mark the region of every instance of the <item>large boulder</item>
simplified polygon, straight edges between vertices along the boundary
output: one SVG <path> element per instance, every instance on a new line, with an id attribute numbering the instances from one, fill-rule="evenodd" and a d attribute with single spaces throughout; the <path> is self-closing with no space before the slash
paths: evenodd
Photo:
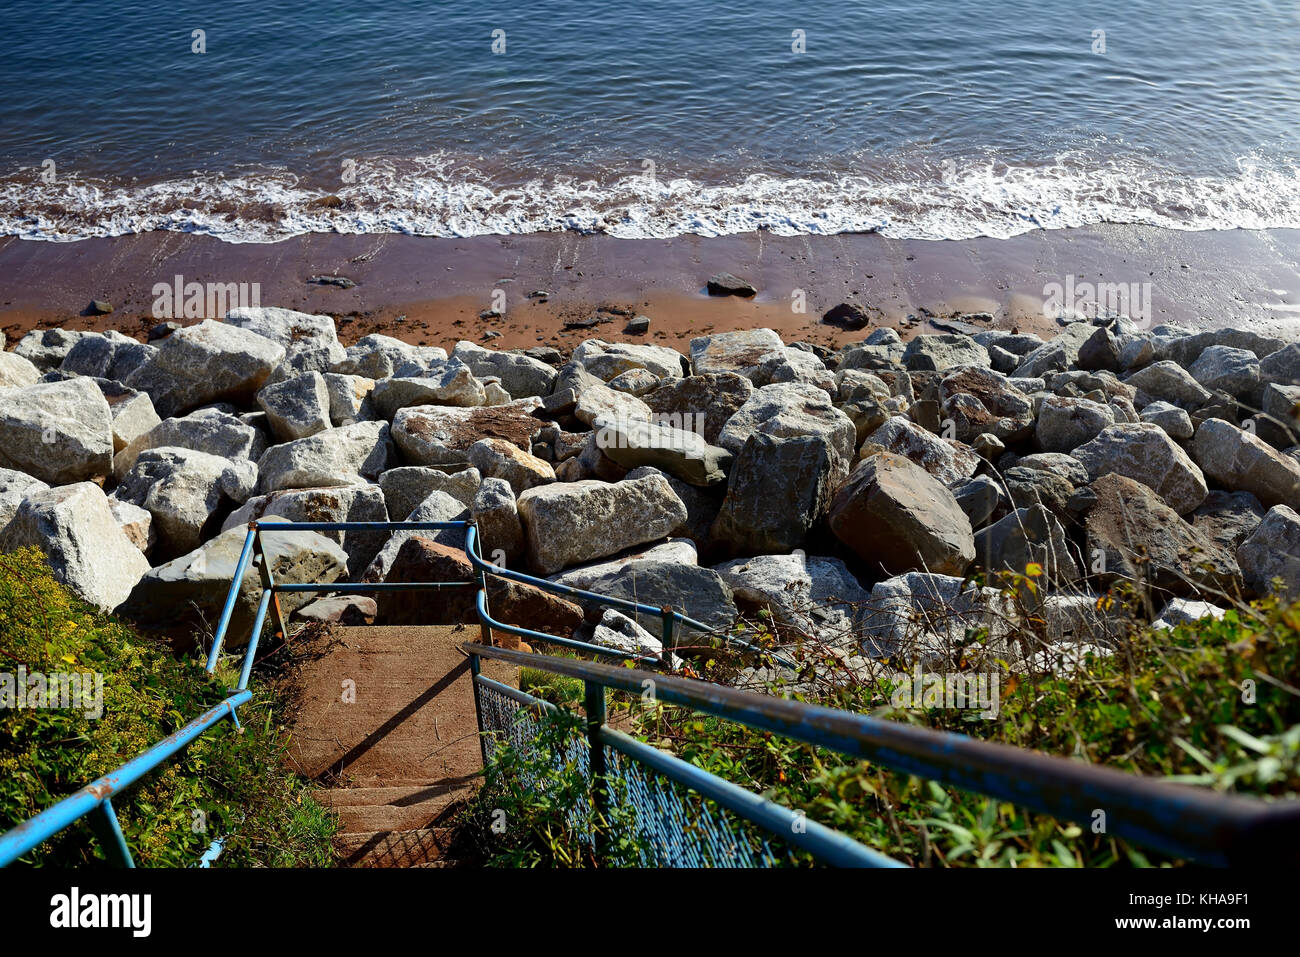
<path id="1" fill-rule="evenodd" d="M 1041 406 L 1035 432 L 1037 445 L 1046 452 L 1068 452 L 1092 440 L 1106 428 L 1115 423 L 1115 414 L 1109 406 L 1082 398 L 1071 398 L 1052 395 L 1046 397 Z"/>
<path id="2" fill-rule="evenodd" d="M 367 421 L 376 418 L 370 397 L 375 385 L 375 380 L 361 376 L 326 372 L 323 376 L 329 398 L 329 413 L 332 426 L 350 425 L 360 421 Z"/>
<path id="3" fill-rule="evenodd" d="M 731 628 L 738 614 L 732 589 L 714 569 L 670 561 L 641 560 L 624 562 L 614 570 L 591 581 L 589 590 L 603 596 L 631 601 L 656 609 L 668 606 L 715 631 L 724 632 Z M 653 613 L 626 613 L 654 635 L 662 634 L 662 616 L 657 611 Z M 676 638 L 677 647 L 699 645 L 694 630 L 678 626 Z M 582 601 L 590 616 L 598 616 L 603 608 L 598 603 Z"/>
<path id="4" fill-rule="evenodd" d="M 361 484 L 368 479 L 373 480 L 389 467 L 392 451 L 388 424 L 384 422 L 363 422 L 345 426 L 269 448 L 258 462 L 257 494 L 292 488 L 312 488 Z"/>
<path id="5" fill-rule="evenodd" d="M 972 476 L 980 465 L 980 456 L 967 446 L 954 440 L 946 440 L 914 423 L 904 416 L 893 416 L 863 441 L 864 454 L 876 452 L 877 448 L 905 457 L 917 464 L 945 486 Z"/>
<path id="6" fill-rule="evenodd" d="M 0 552 L 8 552 L 26 546 L 34 546 L 46 555 L 54 577 L 90 603 L 107 612 L 121 604 L 149 568 L 149 562 L 121 529 L 102 490 L 93 483 L 83 482 L 52 489 L 31 489 L 21 501 L 11 519 L 0 532 Z"/>
<path id="7" fill-rule="evenodd" d="M 445 406 L 415 406 L 400 409 L 393 418 L 393 438 L 407 463 L 412 465 L 464 467 L 469 464 L 468 451 L 473 444 L 484 438 L 501 438 L 526 451 L 531 448 L 531 440 L 543 427 L 543 422 L 531 414 L 532 406 L 516 403 L 504 406 L 468 408 Z"/>
<path id="8" fill-rule="evenodd" d="M 377 381 L 369 397 L 381 417 L 391 420 L 398 410 L 408 407 L 438 405 L 458 407 L 475 407 L 484 405 L 486 397 L 483 386 L 464 363 L 453 359 L 436 366 L 422 377 L 388 378 Z"/>
<path id="9" fill-rule="evenodd" d="M 202 404 L 223 400 L 244 404 L 250 402 L 285 356 L 284 347 L 256 333 L 216 321 L 209 320 L 176 331 L 163 340 L 158 352 L 129 376 L 125 385 L 149 394 L 159 415 L 165 418 L 177 415 Z"/>
<path id="10" fill-rule="evenodd" d="M 1162 360 L 1151 364 L 1134 373 L 1124 380 L 1126 384 L 1139 390 L 1138 405 L 1146 405 L 1153 400 L 1160 399 L 1187 409 L 1195 409 L 1211 399 L 1211 393 L 1178 364 L 1169 360 Z"/>
<path id="11" fill-rule="evenodd" d="M 421 466 L 403 466 L 387 470 L 378 477 L 379 484 L 382 489 L 391 521 L 405 521 L 412 511 L 435 490 L 447 493 L 467 506 L 471 504 L 480 486 L 482 475 L 473 467 L 450 473 L 436 468 Z"/>
<path id="12" fill-rule="evenodd" d="M 869 564 L 893 575 L 919 568 L 940 574 L 962 574 L 975 556 L 974 541 L 970 522 L 950 492 L 923 468 L 902 456 L 885 452 L 863 459 L 838 492 L 830 505 L 830 526 L 835 535 Z"/>
<path id="13" fill-rule="evenodd" d="M 1108 474 L 1093 483 L 1092 488 L 1098 498 L 1086 517 L 1087 563 L 1104 585 L 1120 580 L 1141 581 L 1174 594 L 1190 594 L 1201 588 L 1230 590 L 1239 572 L 1234 558 L 1180 517 L 1147 486 L 1120 474 Z"/>
<path id="14" fill-rule="evenodd" d="M 1187 371 L 1195 380 L 1210 391 L 1221 391 L 1233 396 L 1244 396 L 1250 394 L 1258 385 L 1260 378 L 1260 362 L 1253 352 L 1224 345 L 1213 345 L 1204 349 Z"/>
<path id="15" fill-rule="evenodd" d="M 197 635 L 207 642 L 222 612 L 248 530 L 241 527 L 224 532 L 193 551 L 146 572 L 117 611 L 145 629 L 165 634 L 182 646 L 189 646 Z M 264 555 L 276 584 L 332 583 L 345 575 L 347 556 L 340 545 L 317 532 L 263 528 L 260 534 Z M 258 568 L 250 561 L 240 585 L 224 644 L 225 649 L 236 649 L 247 645 L 263 589 Z M 284 616 L 321 596 L 317 593 L 287 592 L 277 596 Z"/>
<path id="16" fill-rule="evenodd" d="M 1228 492 L 1215 490 L 1210 492 L 1204 503 L 1193 512 L 1190 519 L 1195 528 L 1230 554 L 1234 554 L 1243 540 L 1256 530 L 1267 511 L 1256 497 L 1248 492 Z"/>
<path id="17" fill-rule="evenodd" d="M 864 621 L 863 652 L 876 657 L 894 656 L 917 662 L 940 660 L 954 662 L 969 652 L 968 633 L 972 630 L 987 630 L 986 650 L 999 651 L 999 644 L 1012 630 L 1011 603 L 995 589 L 974 587 L 959 577 L 933 573 L 910 572 L 877 583 L 872 589 Z"/>
<path id="18" fill-rule="evenodd" d="M 527 535 L 529 560 L 542 574 L 549 575 L 568 567 L 612 555 L 630 547 L 666 537 L 683 525 L 687 518 L 686 507 L 663 476 L 651 475 L 640 479 L 609 483 L 593 480 L 544 485 L 529 489 L 518 497 L 518 507 Z"/>
<path id="19" fill-rule="evenodd" d="M 23 499 L 30 493 L 44 490 L 49 488 L 48 484 L 24 472 L 16 470 L 0 468 L 0 530 L 13 517 Z"/>
<path id="20" fill-rule="evenodd" d="M 1125 424 L 1108 426 L 1092 440 L 1074 450 L 1071 454 L 1084 464 L 1092 481 L 1113 473 L 1139 481 L 1155 491 L 1178 514 L 1187 514 L 1205 501 L 1208 490 L 1201 468 L 1159 426 L 1148 423 Z"/>
<path id="21" fill-rule="evenodd" d="M 625 372 L 634 369 L 644 369 L 661 379 L 679 377 L 683 375 L 683 357 L 677 351 L 667 347 L 647 344 L 612 343 L 594 339 L 584 341 L 572 352 L 572 360 L 581 364 L 586 370 L 599 379 L 606 382 Z"/>
<path id="22" fill-rule="evenodd" d="M 0 351 L 0 392 L 10 389 L 28 386 L 36 383 L 41 377 L 42 373 L 40 369 L 29 360 L 14 352 L 8 352 Z"/>
<path id="23" fill-rule="evenodd" d="M 488 575 L 486 588 L 489 613 L 498 621 L 547 633 L 567 637 L 583 622 L 584 614 L 579 606 L 537 587 Z M 384 591 L 377 594 L 377 623 L 389 625 L 478 624 L 475 604 L 477 587 L 408 591 Z M 463 550 L 417 535 L 403 543 L 385 579 L 391 583 L 474 581 L 475 573 Z M 466 635 L 477 637 L 477 631 Z"/>
<path id="24" fill-rule="evenodd" d="M 227 517 L 222 527 L 222 532 L 273 516 L 292 522 L 387 522 L 389 518 L 382 490 L 377 485 L 360 484 L 321 488 L 284 490 L 251 498 Z M 341 544 L 346 553 L 349 577 L 358 576 L 371 562 L 388 537 L 386 533 L 366 531 L 332 531 L 319 533 Z"/>
<path id="25" fill-rule="evenodd" d="M 173 417 L 158 423 L 120 449 L 114 457 L 113 472 L 119 480 L 133 467 L 139 455 L 148 449 L 166 447 L 183 448 L 232 460 L 247 459 L 256 462 L 267 449 L 267 437 L 257 428 L 244 422 L 238 417 L 214 408 L 204 408 L 182 417 Z"/>
<path id="26" fill-rule="evenodd" d="M 988 572 L 1007 571 L 1024 575 L 1032 562 L 1038 565 L 1045 581 L 1055 586 L 1068 584 L 1080 578 L 1080 571 L 1061 524 L 1049 509 L 1040 504 L 1017 509 L 992 525 L 975 534 L 976 561 Z"/>
<path id="27" fill-rule="evenodd" d="M 784 553 L 803 546 L 808 533 L 817 521 L 825 515 L 834 487 L 834 461 L 825 436 L 817 435 L 783 438 L 754 433 L 748 439 L 732 466 L 726 495 L 713 526 L 711 537 L 734 554 Z"/>
<path id="28" fill-rule="evenodd" d="M 280 441 L 289 441 L 307 437 L 331 428 L 330 397 L 325 380 L 321 374 L 315 371 L 278 381 L 262 388 L 257 395 L 257 403 L 266 414 L 272 431 Z"/>
<path id="29" fill-rule="evenodd" d="M 512 398 L 517 399 L 532 396 L 547 396 L 553 390 L 557 376 L 556 370 L 545 362 L 521 353 L 492 351 L 469 341 L 458 341 L 451 356 L 467 365 L 475 377 L 481 379 L 496 377 Z"/>
<path id="30" fill-rule="evenodd" d="M 495 563 L 513 564 L 524 555 L 525 541 L 522 523 L 518 510 L 516 496 L 509 482 L 501 478 L 485 478 L 473 498 L 471 506 L 471 517 L 476 523 L 481 540 L 480 547 L 484 556 Z"/>
<path id="31" fill-rule="evenodd" d="M 114 492 L 114 497 L 150 511 L 161 551 L 169 557 L 190 551 L 215 532 L 223 505 L 227 508 L 247 500 L 256 481 L 256 467 L 247 460 L 234 461 L 187 449 L 165 447 L 143 451 Z"/>
<path id="32" fill-rule="evenodd" d="M 955 425 L 957 439 L 968 443 L 981 434 L 990 433 L 1004 442 L 1015 442 L 1027 436 L 1034 427 L 1033 406 L 1028 396 L 1012 385 L 1005 376 L 987 368 L 967 367 L 947 373 L 939 384 L 938 394 L 941 405 L 941 416 Z"/>
<path id="33" fill-rule="evenodd" d="M 596 433 L 595 440 L 597 446 L 605 456 L 626 469 L 651 466 L 675 476 L 691 485 L 706 486 L 725 481 L 734 454 L 727 449 L 712 445 L 695 432 L 637 419 L 598 417 L 592 424 Z"/>
<path id="34" fill-rule="evenodd" d="M 762 328 L 711 334 L 692 339 L 689 347 L 692 370 L 695 375 L 719 372 L 732 372 L 747 376 L 767 359 L 774 356 L 784 356 L 784 344 L 778 334 L 771 329 Z"/>
<path id="35" fill-rule="evenodd" d="M 1241 543 L 1236 552 L 1244 580 L 1257 593 L 1263 595 L 1272 592 L 1275 578 L 1281 580 L 1280 594 L 1289 602 L 1300 598 L 1300 515 L 1287 505 L 1275 505 L 1266 515 L 1256 530 Z"/>
<path id="36" fill-rule="evenodd" d="M 439 347 L 412 345 L 395 338 L 379 334 L 367 334 L 346 350 L 346 357 L 332 368 L 332 372 L 350 375 L 357 375 L 376 380 L 397 376 L 419 376 L 437 364 L 445 361 L 448 357 L 446 351 Z"/>
<path id="37" fill-rule="evenodd" d="M 820 388 L 801 383 L 778 383 L 759 388 L 730 419 L 719 435 L 718 444 L 738 454 L 750 436 L 757 433 L 783 438 L 816 435 L 823 436 L 832 455 L 834 479 L 837 483 L 847 474 L 852 462 L 857 436 L 856 428 L 850 418 L 834 406 L 830 396 Z"/>
<path id="38" fill-rule="evenodd" d="M 505 439 L 497 438 L 486 438 L 471 444 L 467 453 L 471 467 L 475 469 L 485 478 L 498 478 L 506 480 L 517 495 L 532 487 L 555 481 L 555 472 L 549 463 Z"/>
<path id="39" fill-rule="evenodd" d="M 1212 480 L 1227 490 L 1250 492 L 1266 506 L 1285 504 L 1293 506 L 1300 505 L 1300 462 L 1278 451 L 1251 432 L 1240 429 L 1221 419 L 1211 418 L 1201 424 L 1192 443 L 1192 453 L 1197 463 Z"/>
<path id="40" fill-rule="evenodd" d="M 741 408 L 754 392 L 754 386 L 750 379 L 733 372 L 718 372 L 665 380 L 655 389 L 641 398 L 656 416 L 656 421 L 700 433 L 709 444 L 718 445 L 720 435 L 728 420 Z"/>
<path id="41" fill-rule="evenodd" d="M 671 538 L 648 546 L 637 546 L 612 557 L 573 567 L 554 575 L 547 576 L 550 581 L 580 590 L 590 590 L 593 583 L 618 571 L 622 566 L 635 561 L 656 561 L 690 565 L 698 565 L 698 551 L 693 542 L 684 538 Z"/>
<path id="42" fill-rule="evenodd" d="M 101 334 L 89 333 L 80 338 L 72 347 L 59 366 L 62 372 L 121 382 L 128 378 L 131 373 L 157 353 L 157 347 L 141 343 L 114 330 Z"/>
<path id="43" fill-rule="evenodd" d="M 305 313 L 278 307 L 238 307 L 227 312 L 224 321 L 228 324 L 254 333 L 272 341 L 287 349 L 296 343 L 307 342 L 337 347 L 338 342 L 335 322 L 331 316 Z"/>
<path id="44" fill-rule="evenodd" d="M 50 484 L 66 484 L 109 474 L 112 468 L 113 438 L 111 412 L 103 395 L 92 379 L 73 378 L 60 381 L 36 384 L 0 392 L 0 466 L 24 472 Z"/>
<path id="45" fill-rule="evenodd" d="M 767 609 L 778 624 L 837 649 L 852 648 L 861 642 L 862 621 L 870 596 L 839 558 L 796 555 L 767 555 L 738 559 L 716 566 L 715 570 L 732 589 L 736 599 Z"/>
<path id="46" fill-rule="evenodd" d="M 909 342 L 903 355 L 903 363 L 909 371 L 943 371 L 951 368 L 965 366 L 988 367 L 991 362 L 987 349 L 966 336 L 957 334 L 930 334 L 917 336 Z"/>
<path id="47" fill-rule="evenodd" d="M 58 368 L 71 350 L 82 338 L 92 334 L 87 332 L 52 328 L 41 330 L 33 330 L 24 335 L 14 349 L 14 354 L 30 362 L 43 373 Z"/>

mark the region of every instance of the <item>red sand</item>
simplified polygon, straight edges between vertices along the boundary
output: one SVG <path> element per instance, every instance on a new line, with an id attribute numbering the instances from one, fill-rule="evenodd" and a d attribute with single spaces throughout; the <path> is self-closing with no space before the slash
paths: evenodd
<path id="1" fill-rule="evenodd" d="M 1173 320 L 1195 326 L 1241 325 L 1300 339 L 1300 230 L 1189 232 L 1116 226 L 1089 230 L 1040 231 L 1009 240 L 903 241 L 862 234 L 783 238 L 761 233 L 711 239 L 627 240 L 567 233 L 461 239 L 315 234 L 272 244 L 228 244 L 206 237 L 164 232 L 63 244 L 0 240 L 0 323 L 11 344 L 31 327 L 114 328 L 140 337 L 155 322 L 152 287 L 181 274 L 186 282 L 259 283 L 261 304 L 333 314 L 345 344 L 373 331 L 447 348 L 463 337 L 506 349 L 551 344 L 566 350 L 586 338 L 649 341 L 682 347 L 704 332 L 769 326 L 786 338 L 836 345 L 866 336 L 820 324 L 821 313 L 842 301 L 855 300 L 873 312 L 873 325 L 902 326 L 904 334 L 933 329 L 905 317 L 987 311 L 997 315 L 996 327 L 1050 332 L 1052 324 L 1042 318 L 1043 287 L 1073 274 L 1079 282 L 1151 282 L 1152 324 Z M 564 320 L 589 317 L 603 304 L 631 310 L 652 319 L 648 337 L 624 336 L 622 318 L 588 329 L 563 331 Z M 729 271 L 754 283 L 761 290 L 754 300 L 708 297 L 702 289 L 710 274 Z M 494 289 L 506 294 L 506 316 L 482 321 L 477 314 L 492 305 Z M 306 283 L 308 276 L 343 275 L 358 284 L 350 289 Z M 90 299 L 107 299 L 116 309 L 105 317 L 82 315 Z M 791 308 L 800 289 L 807 302 L 803 314 Z M 527 298 L 536 289 L 551 293 L 545 304 Z M 489 342 L 482 337 L 489 328 L 502 334 Z"/>

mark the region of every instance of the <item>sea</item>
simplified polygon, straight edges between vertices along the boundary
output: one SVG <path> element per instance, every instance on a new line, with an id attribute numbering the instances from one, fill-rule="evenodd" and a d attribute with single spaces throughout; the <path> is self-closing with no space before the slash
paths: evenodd
<path id="1" fill-rule="evenodd" d="M 729 235 L 764 230 L 783 236 L 872 232 L 903 239 L 950 240 L 1119 223 L 1197 230 L 1300 228 L 1300 2 L 1260 0 L 874 0 L 708 2 L 704 0 L 479 0 L 451 3 L 410 0 L 224 0 L 220 2 L 5 0 L 0 6 L 0 235 L 59 242 L 164 230 L 210 235 L 232 243 L 265 243 L 309 233 L 392 233 L 444 237 L 572 231 L 626 238 Z"/>

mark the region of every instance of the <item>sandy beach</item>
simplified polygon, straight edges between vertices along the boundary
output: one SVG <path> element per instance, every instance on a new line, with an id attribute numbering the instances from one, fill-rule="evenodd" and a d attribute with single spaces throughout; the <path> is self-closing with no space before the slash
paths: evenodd
<path id="1" fill-rule="evenodd" d="M 975 312 L 993 313 L 995 327 L 1047 331 L 1054 324 L 1043 317 L 1044 286 L 1073 276 L 1078 282 L 1150 283 L 1151 325 L 1172 321 L 1203 329 L 1233 324 L 1269 334 L 1295 335 L 1300 326 L 1300 230 L 1184 232 L 1137 226 L 1106 226 L 1086 229 L 1039 231 L 1013 238 L 948 241 L 893 240 L 870 234 L 786 237 L 755 233 L 730 237 L 635 240 L 569 233 L 451 239 L 389 235 L 307 235 L 272 244 L 233 244 L 202 236 L 161 232 L 67 243 L 0 240 L 0 323 L 11 345 L 31 328 L 116 329 L 141 338 L 154 323 L 152 286 L 182 276 L 187 283 L 258 283 L 261 303 L 334 316 L 345 344 L 377 331 L 414 343 L 450 346 L 457 340 L 491 341 L 495 348 L 525 348 L 545 343 L 567 350 L 586 338 L 656 342 L 681 348 L 700 333 L 767 326 L 789 341 L 802 340 L 834 347 L 866 335 L 821 323 L 823 312 L 841 302 L 859 302 L 872 316 L 872 325 L 892 325 L 906 335 L 932 328 L 926 319 Z M 709 297 L 703 289 L 709 276 L 726 271 L 748 280 L 760 290 L 755 298 Z M 648 336 L 625 336 L 619 310 L 651 318 Z M 565 323 L 594 316 L 602 306 L 616 309 L 594 327 L 565 329 Z M 506 297 L 504 317 L 480 319 L 498 289 Z M 108 300 L 115 308 L 107 317 L 86 314 L 90 300 Z M 356 284 L 349 288 L 307 282 L 317 275 L 344 277 Z M 805 312 L 794 308 L 802 292 Z"/>

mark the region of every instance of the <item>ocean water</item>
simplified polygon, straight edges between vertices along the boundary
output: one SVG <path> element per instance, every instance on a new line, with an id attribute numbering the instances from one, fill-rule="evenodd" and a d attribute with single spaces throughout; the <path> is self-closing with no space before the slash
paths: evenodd
<path id="1" fill-rule="evenodd" d="M 227 0 L 217 3 L 5 1 L 0 13 L 0 235 L 61 241 L 162 229 L 204 233 L 232 242 L 267 242 L 306 232 L 391 232 L 448 237 L 574 229 L 630 238 L 728 234 L 763 229 L 784 235 L 869 231 L 905 238 L 1009 237 L 1026 231 L 1119 222 L 1189 229 L 1300 227 L 1300 3 L 1220 0 L 957 0 L 929 2 L 611 0 L 420 2 L 416 0 Z"/>

